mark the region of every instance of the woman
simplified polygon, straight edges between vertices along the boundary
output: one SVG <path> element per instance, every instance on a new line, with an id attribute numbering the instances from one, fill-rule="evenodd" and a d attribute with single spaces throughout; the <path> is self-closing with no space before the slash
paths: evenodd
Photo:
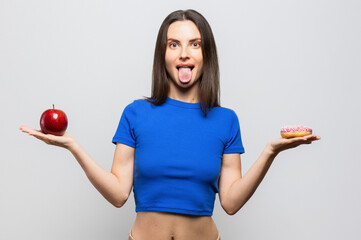
<path id="1" fill-rule="evenodd" d="M 93 160 L 70 134 L 66 133 L 60 137 L 42 133 L 24 125 L 20 129 L 49 144 L 56 145 L 70 150 L 85 172 L 91 182 L 106 199 L 116 207 L 121 207 L 127 200 L 133 186 L 137 216 L 129 235 L 129 239 L 144 240 L 213 240 L 220 239 L 220 235 L 212 218 L 215 196 L 218 191 L 222 208 L 230 215 L 235 214 L 248 200 L 253 194 L 279 152 L 318 140 L 320 136 L 312 135 L 290 139 L 276 139 L 268 142 L 260 157 L 242 178 L 240 154 L 244 152 L 238 119 L 234 111 L 219 106 L 219 73 L 216 46 L 210 26 L 202 15 L 193 10 L 181 11 L 172 12 L 165 20 L 159 30 L 154 57 L 152 97 L 135 100 L 125 108 L 112 141 L 116 146 L 111 173 L 104 169 Z"/>

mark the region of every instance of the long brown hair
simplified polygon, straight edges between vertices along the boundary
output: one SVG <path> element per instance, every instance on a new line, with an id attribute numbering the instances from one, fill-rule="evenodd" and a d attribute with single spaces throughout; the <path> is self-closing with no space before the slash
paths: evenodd
<path id="1" fill-rule="evenodd" d="M 164 20 L 159 30 L 156 43 L 153 65 L 152 78 L 152 92 L 151 97 L 145 97 L 145 100 L 155 105 L 161 105 L 166 101 L 169 89 L 169 81 L 165 63 L 165 55 L 167 43 L 167 34 L 169 26 L 174 22 L 189 20 L 195 23 L 201 34 L 201 42 L 203 58 L 203 72 L 199 80 L 200 81 L 199 85 L 198 94 L 199 96 L 201 109 L 205 116 L 213 107 L 220 106 L 219 101 L 220 96 L 219 69 L 216 46 L 213 34 L 210 26 L 206 19 L 201 14 L 194 10 L 179 10 L 171 13 Z"/>

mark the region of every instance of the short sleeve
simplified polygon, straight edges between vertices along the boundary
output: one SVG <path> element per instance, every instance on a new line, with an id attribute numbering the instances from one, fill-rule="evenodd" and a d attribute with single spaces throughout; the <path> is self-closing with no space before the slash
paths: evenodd
<path id="1" fill-rule="evenodd" d="M 229 136 L 228 140 L 225 145 L 223 153 L 241 153 L 241 154 L 245 152 L 242 141 L 240 127 L 238 118 L 235 112 L 233 110 L 232 112 L 232 117 L 231 124 L 229 132 Z"/>
<path id="2" fill-rule="evenodd" d="M 116 144 L 117 143 L 122 143 L 134 148 L 135 146 L 135 138 L 134 129 L 136 118 L 136 110 L 134 105 L 135 101 L 125 107 L 122 114 L 115 134 L 112 140 L 112 143 Z"/>

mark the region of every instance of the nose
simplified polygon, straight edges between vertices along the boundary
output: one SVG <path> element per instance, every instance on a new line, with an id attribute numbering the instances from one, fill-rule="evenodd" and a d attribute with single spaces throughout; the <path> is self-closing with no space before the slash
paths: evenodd
<path id="1" fill-rule="evenodd" d="M 186 47 L 182 47 L 181 50 L 180 56 L 180 60 L 185 61 L 183 60 L 187 60 L 191 57 L 189 57 L 188 48 Z"/>

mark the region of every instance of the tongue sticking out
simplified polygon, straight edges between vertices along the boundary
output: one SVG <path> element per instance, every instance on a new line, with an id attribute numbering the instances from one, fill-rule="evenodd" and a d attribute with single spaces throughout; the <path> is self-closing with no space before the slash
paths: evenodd
<path id="1" fill-rule="evenodd" d="M 191 68 L 187 67 L 182 67 L 180 68 L 179 69 L 179 79 L 182 83 L 186 83 L 190 81 L 191 79 L 192 71 L 191 73 Z"/>

